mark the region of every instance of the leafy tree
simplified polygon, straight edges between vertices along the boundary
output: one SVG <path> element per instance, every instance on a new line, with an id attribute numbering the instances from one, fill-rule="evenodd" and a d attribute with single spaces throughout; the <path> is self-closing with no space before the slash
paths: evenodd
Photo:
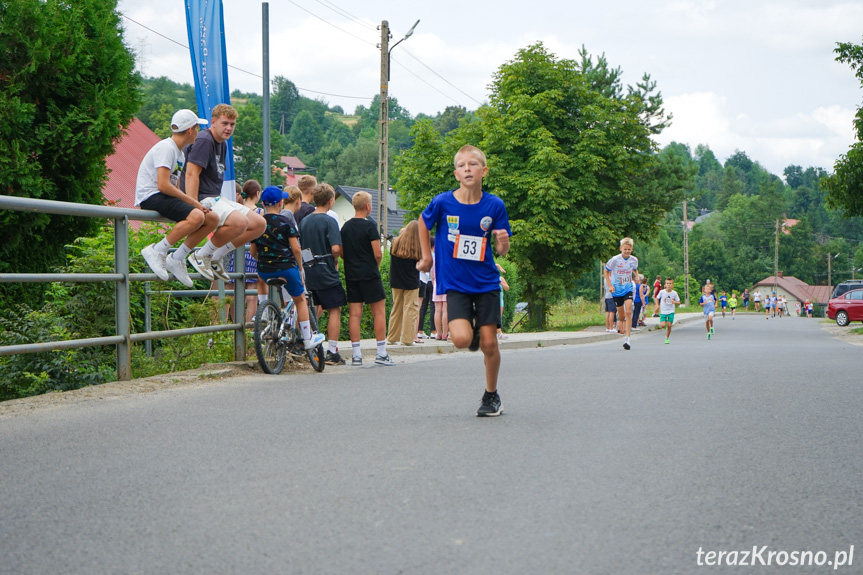
<path id="1" fill-rule="evenodd" d="M 237 181 L 243 182 L 249 179 L 254 179 L 263 183 L 264 168 L 263 163 L 263 116 L 261 105 L 256 102 L 250 102 L 237 106 L 238 117 L 233 139 L 233 143 L 235 154 L 235 169 Z M 271 169 L 280 163 L 279 159 L 285 152 L 285 147 L 283 139 L 275 128 L 271 125 L 270 138 L 271 178 L 273 173 Z"/>
<path id="2" fill-rule="evenodd" d="M 486 185 L 506 201 L 515 236 L 510 253 L 523 278 L 533 325 L 543 326 L 543 311 L 571 285 L 572 278 L 589 269 L 597 260 L 614 252 L 620 238 L 627 235 L 652 236 L 659 230 L 657 224 L 681 196 L 685 177 L 684 162 L 670 154 L 665 159 L 654 153 L 649 126 L 643 119 L 644 99 L 632 94 L 612 99 L 596 89 L 574 61 L 556 59 L 539 43 L 519 51 L 514 60 L 503 65 L 493 77 L 491 104 L 476 111 L 477 121 L 464 123 L 443 139 L 430 122 L 418 122 L 413 131 L 415 146 L 396 162 L 401 197 L 414 217 L 434 194 L 454 186 L 452 156 L 463 143 L 476 143 L 487 153 L 490 170 Z"/>
<path id="3" fill-rule="evenodd" d="M 824 179 L 823 186 L 827 193 L 827 201 L 830 206 L 836 208 L 842 208 L 850 216 L 863 216 L 863 108 L 858 108 L 854 122 L 857 141 L 853 144 L 846 154 L 841 155 L 834 165 L 834 174 Z M 836 61 L 849 64 L 863 86 L 863 44 L 859 45 L 851 43 L 838 43 L 833 52 L 837 54 Z"/>
<path id="4" fill-rule="evenodd" d="M 468 115 L 467 110 L 461 106 L 448 106 L 435 122 L 435 125 L 439 132 L 444 136 L 459 127 L 460 120 Z"/>
<path id="5" fill-rule="evenodd" d="M 298 103 L 301 97 L 294 83 L 282 76 L 276 76 L 272 82 L 272 88 L 273 92 L 270 98 L 270 103 L 271 123 L 278 128 L 279 133 L 284 134 L 288 133 L 298 112 Z"/>
<path id="6" fill-rule="evenodd" d="M 324 133 L 320 125 L 308 110 L 304 110 L 298 114 L 293 123 L 290 132 L 290 140 L 301 148 L 306 154 L 315 154 L 320 150 L 324 143 Z"/>
<path id="7" fill-rule="evenodd" d="M 178 109 L 186 108 L 197 112 L 197 105 L 194 87 L 189 84 L 178 84 L 163 76 L 156 78 L 143 78 L 141 87 L 142 103 L 135 116 L 162 138 L 170 137 L 170 119 Z"/>
<path id="8" fill-rule="evenodd" d="M 0 116 L 0 189 L 4 194 L 90 204 L 102 204 L 101 190 L 106 177 L 105 160 L 129 123 L 140 102 L 139 79 L 135 73 L 133 56 L 123 42 L 123 32 L 115 0 L 81 0 L 74 2 L 55 0 L 17 0 L 0 2 Z M 0 214 L 0 272 L 46 271 L 63 262 L 63 247 L 73 239 L 94 232 L 96 220 L 36 213 L 4 212 Z M 2 291 L 8 293 L 20 288 L 3 286 Z"/>

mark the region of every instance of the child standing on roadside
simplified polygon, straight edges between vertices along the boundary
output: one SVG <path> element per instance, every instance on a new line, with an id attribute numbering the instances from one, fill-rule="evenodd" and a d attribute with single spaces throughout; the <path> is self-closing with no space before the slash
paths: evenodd
<path id="1" fill-rule="evenodd" d="M 485 362 L 485 392 L 476 415 L 482 417 L 501 415 L 503 409 L 497 388 L 501 360 L 496 329 L 501 326 L 500 307 L 500 274 L 495 266 L 492 248 L 502 257 L 509 251 L 511 230 L 505 205 L 500 198 L 483 191 L 481 182 L 488 172 L 485 154 L 477 147 L 466 145 L 457 152 L 454 159 L 454 175 L 460 185 L 458 189 L 437 195 L 423 212 L 418 224 L 423 258 L 416 264 L 419 271 L 429 271 L 432 265 L 429 230 L 436 228 L 435 257 L 437 292 L 446 294 L 449 329 L 455 346 L 460 349 L 467 347 L 472 351 L 482 349 Z"/>
<path id="2" fill-rule="evenodd" d="M 659 293 L 657 299 L 660 311 L 660 318 L 659 328 L 666 328 L 666 335 L 664 343 L 669 344 L 675 312 L 675 307 L 681 304 L 679 296 L 674 289 L 674 282 L 673 278 L 669 277 L 665 279 L 665 289 Z"/>

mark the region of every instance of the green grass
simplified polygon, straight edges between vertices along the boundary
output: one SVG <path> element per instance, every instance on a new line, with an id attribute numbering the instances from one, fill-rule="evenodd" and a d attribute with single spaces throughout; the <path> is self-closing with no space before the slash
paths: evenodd
<path id="1" fill-rule="evenodd" d="M 573 300 L 564 300 L 552 306 L 548 318 L 548 329 L 555 331 L 580 331 L 588 327 L 605 324 L 605 313 L 601 311 L 599 303 L 579 297 Z"/>
<path id="2" fill-rule="evenodd" d="M 854 328 L 850 329 L 850 333 L 858 335 L 863 335 L 863 327 L 858 327 L 860 328 Z"/>

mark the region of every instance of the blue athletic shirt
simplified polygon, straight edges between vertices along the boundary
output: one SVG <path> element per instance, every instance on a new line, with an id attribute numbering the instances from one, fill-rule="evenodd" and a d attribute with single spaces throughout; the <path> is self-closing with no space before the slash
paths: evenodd
<path id="1" fill-rule="evenodd" d="M 609 271 L 611 276 L 613 291 L 613 296 L 618 297 L 624 296 L 633 292 L 632 272 L 638 269 L 638 259 L 631 255 L 626 259 L 620 254 L 616 255 L 607 262 L 605 269 Z"/>
<path id="2" fill-rule="evenodd" d="M 505 203 L 498 197 L 484 191 L 478 204 L 463 204 L 457 201 L 452 190 L 437 195 L 421 215 L 426 226 L 430 231 L 436 228 L 435 239 L 436 293 L 441 296 L 451 290 L 471 294 L 485 293 L 500 290 L 500 275 L 494 263 L 492 248 L 494 241 L 493 229 L 504 229 L 512 236 Z M 459 242 L 460 257 L 456 257 L 456 242 Z M 482 248 L 483 238 L 486 244 Z"/>
<path id="3" fill-rule="evenodd" d="M 716 297 L 712 292 L 709 296 L 702 295 L 700 298 L 699 303 L 704 303 L 703 310 L 703 314 L 708 314 L 711 312 L 715 313 L 715 309 Z"/>

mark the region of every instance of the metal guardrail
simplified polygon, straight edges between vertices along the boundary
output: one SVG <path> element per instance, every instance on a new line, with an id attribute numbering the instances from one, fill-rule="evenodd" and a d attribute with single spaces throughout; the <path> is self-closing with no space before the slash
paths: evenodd
<path id="1" fill-rule="evenodd" d="M 69 282 L 113 282 L 115 286 L 115 317 L 116 335 L 106 337 L 46 342 L 8 346 L 0 346 L 0 355 L 9 355 L 70 349 L 95 346 L 116 345 L 116 356 L 117 380 L 131 380 L 131 343 L 198 334 L 234 331 L 234 358 L 238 361 L 245 359 L 246 352 L 245 323 L 225 324 L 152 332 L 147 321 L 147 331 L 133 334 L 131 330 L 130 292 L 129 287 L 131 281 L 154 281 L 158 279 L 155 274 L 130 274 L 129 269 L 129 220 L 152 221 L 172 223 L 154 211 L 75 203 L 0 195 L 0 210 L 4 210 L 111 219 L 114 220 L 114 273 L 70 274 L 47 273 L 41 274 L 0 274 L 0 283 Z M 234 281 L 234 318 L 245 318 L 245 285 L 243 281 Z M 241 246 L 235 251 L 235 261 L 243 263 L 245 247 Z M 235 280 L 245 278 L 245 273 L 228 274 Z M 192 273 L 191 277 L 198 279 L 202 278 L 201 274 Z"/>

